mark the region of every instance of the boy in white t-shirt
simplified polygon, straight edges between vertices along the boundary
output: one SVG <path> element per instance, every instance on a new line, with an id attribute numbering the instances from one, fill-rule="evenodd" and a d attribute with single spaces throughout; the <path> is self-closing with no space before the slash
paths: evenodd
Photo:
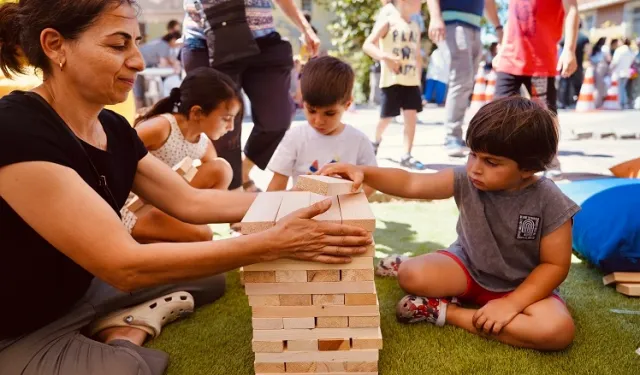
<path id="1" fill-rule="evenodd" d="M 364 133 L 357 129 L 341 122 L 342 116 L 352 103 L 352 93 L 354 82 L 354 72 L 348 64 L 330 55 L 310 60 L 304 67 L 300 81 L 304 112 L 309 124 L 292 127 L 286 134 L 268 165 L 268 169 L 275 173 L 267 191 L 285 190 L 291 176 L 294 186 L 298 176 L 316 173 L 326 164 L 337 162 L 371 166 L 377 165 L 372 144 Z M 373 189 L 365 187 L 364 191 L 369 195 L 373 193 Z"/>

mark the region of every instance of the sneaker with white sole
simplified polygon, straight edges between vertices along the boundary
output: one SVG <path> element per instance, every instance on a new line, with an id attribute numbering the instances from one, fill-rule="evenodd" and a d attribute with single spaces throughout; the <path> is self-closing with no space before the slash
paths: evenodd
<path id="1" fill-rule="evenodd" d="M 403 323 L 411 324 L 425 321 L 433 324 L 437 326 L 442 326 L 445 324 L 447 307 L 450 303 L 458 304 L 456 297 L 448 298 L 420 297 L 420 296 L 407 295 L 398 302 L 396 309 L 396 315 L 398 322 Z"/>
<path id="2" fill-rule="evenodd" d="M 384 258 L 379 261 L 375 271 L 375 275 L 386 277 L 397 277 L 400 264 L 408 259 L 408 257 L 403 255 L 394 254 Z"/>

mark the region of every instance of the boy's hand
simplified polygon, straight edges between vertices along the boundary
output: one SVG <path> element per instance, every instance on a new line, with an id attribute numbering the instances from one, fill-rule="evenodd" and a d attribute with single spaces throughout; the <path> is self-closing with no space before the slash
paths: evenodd
<path id="1" fill-rule="evenodd" d="M 327 165 L 326 165 L 320 170 L 319 174 L 321 175 L 328 176 L 337 175 L 343 178 L 350 179 L 353 183 L 352 192 L 358 192 L 364 180 L 364 173 L 360 167 L 354 165 L 341 163 L 332 163 Z"/>
<path id="2" fill-rule="evenodd" d="M 500 298 L 489 302 L 477 311 L 472 318 L 472 322 L 478 331 L 478 333 L 492 334 L 497 335 L 501 332 L 503 328 L 511 322 L 522 310 L 507 298 Z"/>

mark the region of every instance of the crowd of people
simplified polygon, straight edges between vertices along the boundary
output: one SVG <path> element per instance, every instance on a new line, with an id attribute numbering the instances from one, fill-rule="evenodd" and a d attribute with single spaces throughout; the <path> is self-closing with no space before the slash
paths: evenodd
<path id="1" fill-rule="evenodd" d="M 528 1 L 510 0 L 508 21 L 503 32 L 493 0 L 427 1 L 431 13 L 428 37 L 449 52 L 451 62 L 446 105 L 448 134 L 445 142 L 452 151 L 469 153 L 466 166 L 429 174 L 406 171 L 425 167 L 411 153 L 425 78 L 422 73 L 421 28 L 416 19 L 421 0 L 395 0 L 383 6 L 362 50 L 380 63 L 381 112 L 374 141 L 341 119 L 353 103 L 354 73 L 349 64 L 330 55 L 309 59 L 299 74 L 299 96 L 307 123 L 289 130 L 292 116 L 291 77 L 294 63 L 291 45 L 275 31 L 270 1 L 243 0 L 227 2 L 188 0 L 179 56 L 175 43 L 177 25 L 171 24 L 166 36 L 141 49 L 136 0 L 22 0 L 0 6 L 0 68 L 7 77 L 33 66 L 43 72 L 44 83 L 28 92 L 17 91 L 0 99 L 0 248 L 1 257 L 0 290 L 12 307 L 0 309 L 0 373 L 34 375 L 114 374 L 161 375 L 167 370 L 168 354 L 141 346 L 161 333 L 163 326 L 222 296 L 225 288 L 224 273 L 246 265 L 284 258 L 334 264 L 346 264 L 374 243 L 369 233 L 357 227 L 311 220 L 330 208 L 330 199 L 294 212 L 263 232 L 214 241 L 208 223 L 239 223 L 255 199 L 257 189 L 248 174 L 254 165 L 275 172 L 267 190 L 283 191 L 301 175 L 312 173 L 349 178 L 369 195 L 376 191 L 414 199 L 454 199 L 460 210 L 457 239 L 448 249 L 398 262 L 390 272 L 408 295 L 396 305 L 398 322 L 448 324 L 510 345 L 541 350 L 563 350 L 573 342 L 575 326 L 558 288 L 568 274 L 571 258 L 571 219 L 580 208 L 539 172 L 560 170 L 556 156 L 559 137 L 554 76 L 570 77 L 576 70 L 577 8 L 575 0 L 544 0 L 537 9 L 527 8 Z M 182 82 L 141 116 L 133 125 L 103 106 L 125 101 L 149 62 L 177 68 L 178 55 L 186 74 Z M 497 100 L 479 109 L 463 138 L 461 127 L 481 55 L 480 22 L 483 12 L 494 25 L 501 45 L 491 67 L 497 71 Z M 391 118 L 401 114 L 405 117 L 404 148 L 399 168 L 377 168 L 375 154 Z M 317 56 L 319 41 L 311 25 L 292 0 L 276 1 L 299 29 L 308 55 Z M 242 90 L 249 96 L 255 125 L 242 153 L 241 148 Z M 187 156 L 202 164 L 189 184 L 170 168 Z M 150 208 L 139 216 L 125 207 L 134 195 Z M 534 100 L 515 96 L 524 84 Z M 559 58 L 555 50 L 564 30 L 565 42 Z"/>

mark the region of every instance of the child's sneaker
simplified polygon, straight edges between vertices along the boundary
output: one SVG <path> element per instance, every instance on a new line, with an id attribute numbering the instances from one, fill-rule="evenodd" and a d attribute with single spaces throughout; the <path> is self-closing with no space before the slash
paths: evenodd
<path id="1" fill-rule="evenodd" d="M 442 327 L 445 324 L 447 307 L 449 303 L 458 304 L 456 297 L 448 298 L 438 298 L 407 295 L 400 300 L 396 308 L 396 314 L 398 322 L 410 324 L 425 321 Z"/>
<path id="2" fill-rule="evenodd" d="M 380 260 L 376 268 L 375 275 L 382 276 L 397 277 L 399 267 L 401 263 L 409 258 L 406 256 L 394 254 Z"/>
<path id="3" fill-rule="evenodd" d="M 379 147 L 381 142 L 372 142 L 372 144 L 374 151 L 374 155 L 376 155 L 376 157 L 379 149 Z"/>

